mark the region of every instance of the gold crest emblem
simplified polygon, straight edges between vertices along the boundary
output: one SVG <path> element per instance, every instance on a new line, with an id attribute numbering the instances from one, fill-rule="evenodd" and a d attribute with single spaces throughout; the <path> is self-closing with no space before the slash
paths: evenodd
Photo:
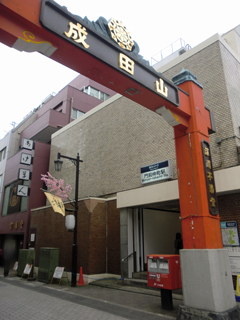
<path id="1" fill-rule="evenodd" d="M 11 192 L 10 197 L 10 205 L 11 207 L 15 207 L 17 205 L 19 198 L 17 195 L 17 187 L 14 187 Z"/>
<path id="2" fill-rule="evenodd" d="M 133 46 L 134 46 L 134 41 L 133 41 L 129 31 L 127 29 L 123 24 L 122 22 L 112 18 L 109 22 L 108 24 L 109 30 L 110 30 L 112 39 L 121 47 L 124 49 L 131 51 Z"/>

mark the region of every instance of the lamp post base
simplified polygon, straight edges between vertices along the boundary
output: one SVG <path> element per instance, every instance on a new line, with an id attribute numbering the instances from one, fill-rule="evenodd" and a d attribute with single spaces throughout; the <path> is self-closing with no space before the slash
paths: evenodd
<path id="1" fill-rule="evenodd" d="M 76 287 L 77 271 L 77 245 L 75 244 L 73 244 L 72 249 L 72 272 L 71 287 Z"/>

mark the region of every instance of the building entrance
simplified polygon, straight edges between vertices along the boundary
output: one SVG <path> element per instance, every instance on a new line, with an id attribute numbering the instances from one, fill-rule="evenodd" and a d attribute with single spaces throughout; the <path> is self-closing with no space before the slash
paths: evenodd
<path id="1" fill-rule="evenodd" d="M 180 217 L 179 204 L 173 204 L 165 206 L 165 209 L 160 207 L 159 204 L 125 209 L 121 209 L 121 249 L 124 268 L 124 276 L 132 279 L 132 273 L 135 272 L 147 271 L 147 255 L 156 253 L 165 254 L 175 254 L 175 248 L 174 243 L 177 233 L 182 234 Z"/>

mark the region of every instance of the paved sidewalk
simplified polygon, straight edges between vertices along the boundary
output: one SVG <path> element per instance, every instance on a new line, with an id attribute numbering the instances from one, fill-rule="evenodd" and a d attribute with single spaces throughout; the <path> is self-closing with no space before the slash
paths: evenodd
<path id="1" fill-rule="evenodd" d="M 4 283 L 4 285 L 0 280 L 0 290 L 1 294 L 0 305 L 0 318 L 3 320 L 43 320 L 47 319 L 54 320 L 67 320 L 65 319 L 77 320 L 81 319 L 96 320 L 105 319 L 124 320 L 125 318 L 121 317 L 105 312 L 68 301 L 62 300 L 53 296 L 49 297 L 49 295 L 30 291 L 25 288 L 17 288 L 13 285 Z"/>
<path id="2" fill-rule="evenodd" d="M 73 288 L 68 285 L 47 284 L 37 281 L 28 281 L 12 274 L 4 278 L 0 268 L 0 290 L 1 294 L 0 305 L 0 319 L 9 320 L 15 320 L 38 319 L 33 315 L 39 314 L 39 319 L 64 320 L 67 319 L 95 319 L 117 319 L 115 320 L 130 319 L 167 320 L 176 319 L 179 304 L 182 304 L 182 295 L 173 295 L 173 300 L 174 310 L 168 311 L 161 309 L 161 303 L 160 292 L 147 289 L 118 285 L 116 280 L 101 280 L 89 285 Z M 19 317 L 22 312 L 23 316 Z M 10 317 L 13 313 L 15 316 Z"/>

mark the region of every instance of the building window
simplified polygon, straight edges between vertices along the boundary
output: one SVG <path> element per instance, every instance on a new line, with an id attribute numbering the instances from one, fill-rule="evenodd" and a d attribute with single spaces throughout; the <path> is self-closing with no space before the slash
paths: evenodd
<path id="1" fill-rule="evenodd" d="M 8 186 L 5 188 L 4 197 L 3 203 L 2 216 L 3 216 L 7 215 L 8 209 L 9 200 L 10 192 L 10 186 Z"/>
<path id="2" fill-rule="evenodd" d="M 0 207 L 1 209 L 2 195 L 2 190 L 3 178 L 3 174 L 1 174 L 0 177 Z"/>
<path id="3" fill-rule="evenodd" d="M 4 160 L 6 155 L 6 147 L 0 151 L 0 161 Z"/>
<path id="4" fill-rule="evenodd" d="M 63 101 L 62 101 L 56 105 L 53 109 L 54 110 L 59 111 L 57 112 L 61 112 L 63 111 L 58 109 L 63 105 Z"/>
<path id="5" fill-rule="evenodd" d="M 3 174 L 0 174 L 0 193 L 2 189 L 3 178 Z"/>
<path id="6" fill-rule="evenodd" d="M 81 111 L 74 108 L 72 108 L 71 117 L 72 119 L 76 119 L 83 115 L 85 113 Z"/>
<path id="7" fill-rule="evenodd" d="M 103 101 L 105 101 L 111 97 L 107 94 L 101 91 L 90 86 L 86 87 L 84 87 L 83 90 L 84 93 L 88 93 L 87 94 L 92 96 Z"/>
<path id="8" fill-rule="evenodd" d="M 27 209 L 28 197 L 23 197 L 17 196 L 17 186 L 22 184 L 25 185 L 29 186 L 29 181 L 25 181 L 19 180 L 10 184 L 9 186 L 5 187 L 2 215 L 5 216 L 9 214 L 17 213 L 19 212 L 26 211 Z"/>

